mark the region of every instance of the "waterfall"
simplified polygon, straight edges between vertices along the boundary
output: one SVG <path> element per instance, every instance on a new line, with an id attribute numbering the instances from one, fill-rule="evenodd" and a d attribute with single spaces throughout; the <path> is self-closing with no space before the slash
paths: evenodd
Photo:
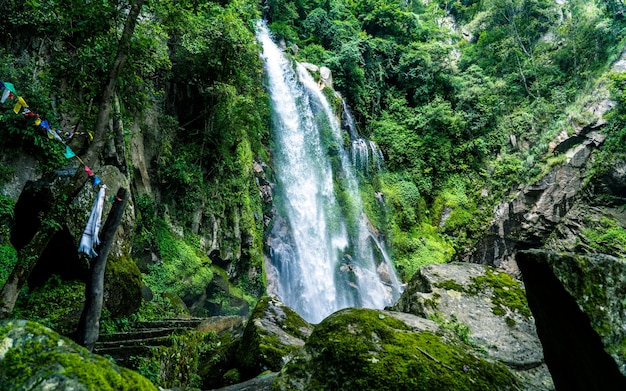
<path id="1" fill-rule="evenodd" d="M 288 60 L 273 41 L 264 22 L 258 22 L 257 37 L 263 48 L 263 57 L 272 109 L 273 159 L 275 179 L 273 224 L 267 239 L 269 254 L 266 265 L 268 280 L 268 293 L 276 296 L 310 322 L 317 323 L 333 312 L 346 307 L 382 308 L 396 301 L 400 293 L 400 287 L 393 266 L 377 233 L 364 212 L 354 165 L 345 149 L 342 129 L 328 101 L 305 67 Z"/>
<path id="2" fill-rule="evenodd" d="M 352 116 L 348 107 L 344 100 L 342 100 L 343 110 L 343 122 L 349 133 L 351 141 L 351 153 L 353 165 L 365 174 L 369 174 L 371 172 L 375 172 L 381 169 L 382 163 L 384 159 L 382 152 L 378 147 L 375 142 L 361 137 L 358 132 Z"/>

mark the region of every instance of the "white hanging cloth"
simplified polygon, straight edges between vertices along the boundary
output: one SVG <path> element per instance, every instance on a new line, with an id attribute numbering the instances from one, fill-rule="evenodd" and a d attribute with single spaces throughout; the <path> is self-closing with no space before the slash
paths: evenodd
<path id="1" fill-rule="evenodd" d="M 86 254 L 91 257 L 95 257 L 98 255 L 93 248 L 100 243 L 98 236 L 101 224 L 101 220 L 104 202 L 106 185 L 102 185 L 99 191 L 97 197 L 94 201 L 89 219 L 81 239 L 78 251 Z"/>

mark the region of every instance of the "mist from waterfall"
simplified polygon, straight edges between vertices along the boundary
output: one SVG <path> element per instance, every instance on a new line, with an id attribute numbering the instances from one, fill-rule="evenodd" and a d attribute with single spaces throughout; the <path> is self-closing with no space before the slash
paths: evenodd
<path id="1" fill-rule="evenodd" d="M 272 106 L 273 162 L 275 179 L 273 224 L 267 239 L 269 254 L 266 264 L 269 294 L 276 296 L 310 322 L 317 323 L 330 314 L 344 307 L 384 308 L 397 300 L 401 290 L 393 266 L 377 233 L 364 212 L 354 161 L 345 147 L 344 133 L 328 101 L 313 78 L 304 67 L 287 59 L 272 39 L 265 23 L 261 20 L 257 25 L 257 38 L 262 45 L 267 84 Z"/>

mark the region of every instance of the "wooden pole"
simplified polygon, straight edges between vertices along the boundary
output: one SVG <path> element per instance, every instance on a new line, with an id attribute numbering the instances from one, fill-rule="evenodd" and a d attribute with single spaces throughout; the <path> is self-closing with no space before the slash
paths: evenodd
<path id="1" fill-rule="evenodd" d="M 102 229 L 101 242 L 96 249 L 98 256 L 94 259 L 91 270 L 91 275 L 85 289 L 85 293 L 86 299 L 79 323 L 77 333 L 77 342 L 92 351 L 95 344 L 99 337 L 99 322 L 103 305 L 104 278 L 107 258 L 113 243 L 116 231 L 121 222 L 128 199 L 128 191 L 124 188 L 119 188 L 117 195 L 112 208 Z"/>

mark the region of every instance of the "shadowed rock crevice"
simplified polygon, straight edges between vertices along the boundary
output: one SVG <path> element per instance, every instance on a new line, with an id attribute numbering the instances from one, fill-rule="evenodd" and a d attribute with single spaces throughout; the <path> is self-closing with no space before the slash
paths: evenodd
<path id="1" fill-rule="evenodd" d="M 543 253 L 526 251 L 517 254 L 517 261 L 523 275 L 529 305 L 535 319 L 538 334 L 544 350 L 545 361 L 548 366 L 557 390 L 579 391 L 606 391 L 626 389 L 626 378 L 622 374 L 613 358 L 605 350 L 604 345 L 598 333 L 593 329 L 588 316 L 580 308 L 575 299 L 571 296 L 557 277 L 549 264 L 545 262 Z"/>

